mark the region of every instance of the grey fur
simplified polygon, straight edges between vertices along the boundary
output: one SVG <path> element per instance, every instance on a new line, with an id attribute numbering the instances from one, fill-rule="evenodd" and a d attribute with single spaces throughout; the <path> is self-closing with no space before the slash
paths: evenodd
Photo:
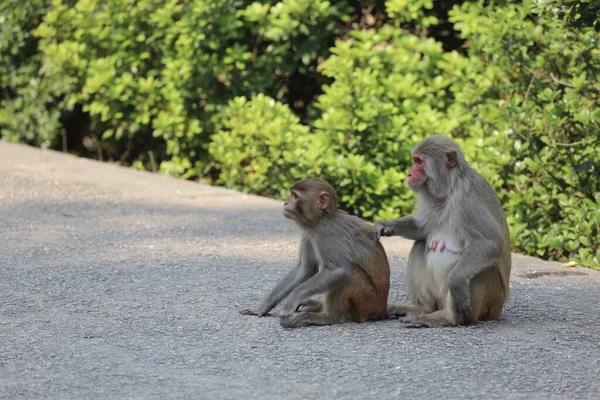
<path id="1" fill-rule="evenodd" d="M 404 317 L 403 321 L 428 326 L 465 324 L 478 319 L 478 315 L 495 317 L 497 307 L 501 308 L 508 296 L 511 264 L 510 239 L 507 223 L 501 204 L 489 183 L 467 163 L 459 146 L 449 137 L 435 135 L 422 140 L 411 152 L 425 156 L 425 173 L 428 178 L 424 184 L 410 185 L 417 197 L 417 213 L 392 221 L 376 223 L 376 237 L 399 235 L 416 241 L 409 257 L 406 274 L 406 286 L 414 306 L 419 306 L 422 315 Z M 445 299 L 445 293 L 435 293 L 430 289 L 433 284 L 427 257 L 436 251 L 432 249 L 433 235 L 441 233 L 457 244 L 458 248 L 448 249 L 444 257 L 448 259 L 454 254 L 458 260 L 449 270 L 449 275 L 443 276 L 445 284 L 436 283 L 436 289 L 447 288 L 451 296 L 444 309 L 434 312 L 438 307 L 435 302 L 436 296 Z M 415 308 L 398 305 L 391 307 L 390 314 L 404 315 Z M 471 293 L 481 293 L 491 287 L 488 293 L 493 299 L 471 299 Z M 447 164 L 447 154 L 452 155 L 457 164 L 452 167 Z M 495 308 L 487 313 L 478 311 L 480 307 Z M 497 267 L 499 274 L 484 271 Z M 473 311 L 475 301 L 477 310 Z"/>
<path id="2" fill-rule="evenodd" d="M 373 233 L 368 232 L 366 223 L 358 217 L 353 216 L 337 211 L 334 215 L 312 228 L 302 228 L 303 232 L 303 240 L 307 240 L 311 242 L 314 248 L 320 263 L 326 264 L 337 263 L 343 263 L 347 264 L 356 263 L 367 264 L 376 244 L 374 240 Z"/>

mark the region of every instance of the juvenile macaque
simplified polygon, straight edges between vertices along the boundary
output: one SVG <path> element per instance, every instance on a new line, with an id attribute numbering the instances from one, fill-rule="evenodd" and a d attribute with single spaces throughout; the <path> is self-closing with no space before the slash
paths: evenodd
<path id="1" fill-rule="evenodd" d="M 280 324 L 285 327 L 297 327 L 309 325 L 325 325 L 338 323 L 347 320 L 362 322 L 386 317 L 390 274 L 388 260 L 382 245 L 374 239 L 374 227 L 361 219 L 338 210 L 337 206 L 338 198 L 333 187 L 320 178 L 309 178 L 298 182 L 291 188 L 291 197 L 284 203 L 284 216 L 295 221 L 302 231 L 298 264 L 270 293 L 259 308 L 255 310 L 248 309 L 240 311 L 242 314 L 264 316 L 285 298 L 280 315 Z M 325 294 L 323 302 L 310 298 L 319 294 Z"/>
<path id="2" fill-rule="evenodd" d="M 505 215 L 498 199 L 489 183 L 466 162 L 458 145 L 450 138 L 437 135 L 424 139 L 412 150 L 413 164 L 408 174 L 407 183 L 417 196 L 417 213 L 393 221 L 376 223 L 376 237 L 398 235 L 415 241 L 409 256 L 405 273 L 405 285 L 412 303 L 391 305 L 388 310 L 389 316 L 398 316 L 402 322 L 428 327 L 466 324 L 480 320 L 498 319 L 509 294 L 509 279 L 511 266 L 510 238 Z"/>

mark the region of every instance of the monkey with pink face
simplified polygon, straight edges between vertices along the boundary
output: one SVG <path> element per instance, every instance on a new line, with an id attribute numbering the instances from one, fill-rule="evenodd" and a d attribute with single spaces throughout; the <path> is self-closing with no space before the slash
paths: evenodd
<path id="1" fill-rule="evenodd" d="M 511 251 L 508 225 L 500 202 L 489 183 L 467 163 L 457 143 L 445 136 L 435 135 L 422 140 L 412 151 L 413 163 L 406 181 L 417 197 L 417 213 L 396 220 L 376 223 L 376 238 L 383 236 L 401 236 L 415 241 L 409 255 L 405 272 L 405 284 L 411 304 L 395 304 L 388 306 L 388 316 L 399 317 L 402 322 L 427 327 L 467 324 L 481 320 L 498 319 L 509 296 L 509 279 L 511 268 Z"/>

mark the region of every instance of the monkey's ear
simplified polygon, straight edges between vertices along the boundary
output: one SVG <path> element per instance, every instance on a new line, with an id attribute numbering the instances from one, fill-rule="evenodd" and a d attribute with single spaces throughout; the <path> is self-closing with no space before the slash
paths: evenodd
<path id="1" fill-rule="evenodd" d="M 457 164 L 457 153 L 454 151 L 450 151 L 446 153 L 446 164 L 448 168 L 452 168 L 456 166 Z"/>
<path id="2" fill-rule="evenodd" d="M 324 191 L 317 194 L 317 204 L 320 209 L 324 209 L 328 208 L 329 204 L 329 194 Z"/>

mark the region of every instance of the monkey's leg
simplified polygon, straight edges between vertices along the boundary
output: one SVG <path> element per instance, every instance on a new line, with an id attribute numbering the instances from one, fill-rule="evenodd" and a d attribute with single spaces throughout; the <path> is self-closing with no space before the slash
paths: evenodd
<path id="1" fill-rule="evenodd" d="M 409 304 L 389 304 L 387 313 L 388 317 L 393 318 L 406 316 L 407 314 L 418 313 L 426 314 L 434 311 L 436 307 L 436 301 L 435 297 L 431 292 L 427 284 L 430 277 L 427 272 L 425 255 L 426 249 L 426 241 L 416 241 L 411 249 L 405 270 L 405 284 L 411 303 Z"/>
<path id="2" fill-rule="evenodd" d="M 330 313 L 332 312 L 338 315 L 344 315 L 346 319 L 355 321 L 361 323 L 370 320 L 383 318 L 387 315 L 386 311 L 387 303 L 387 298 L 383 304 L 379 301 L 377 291 L 371 282 L 362 271 L 357 268 L 353 274 L 353 278 L 350 283 L 346 286 L 346 289 L 337 293 L 333 293 L 326 298 L 326 308 Z"/>
<path id="3" fill-rule="evenodd" d="M 283 327 L 292 328 L 313 325 L 329 325 L 339 323 L 341 319 L 346 313 L 349 307 L 348 300 L 348 288 L 351 284 L 346 284 L 341 287 L 333 290 L 327 293 L 321 305 L 323 309 L 321 312 L 311 312 L 303 311 L 287 315 L 280 316 L 280 322 Z"/>
<path id="4" fill-rule="evenodd" d="M 482 299 L 473 299 L 472 294 L 472 283 L 477 283 L 477 279 L 485 276 L 485 272 L 496 269 L 499 262 L 498 249 L 493 241 L 485 240 L 481 240 L 476 242 L 472 242 L 465 250 L 456 268 L 453 269 L 448 278 L 448 286 L 451 294 L 449 297 L 453 303 L 452 307 L 445 308 L 452 313 L 452 318 L 455 324 L 468 324 L 477 320 L 481 311 Z M 501 284 L 499 273 L 495 279 Z M 483 297 L 487 297 L 490 293 L 485 293 Z M 476 300 L 475 304 L 472 300 Z"/>
<path id="5" fill-rule="evenodd" d="M 472 279 L 470 287 L 471 295 L 471 320 L 474 322 L 481 320 L 497 320 L 501 314 L 504 304 L 508 297 L 508 294 L 503 283 L 498 267 L 493 267 L 482 272 Z"/>
<path id="6" fill-rule="evenodd" d="M 411 327 L 425 327 L 429 328 L 453 325 L 457 325 L 452 311 L 454 306 L 451 294 L 449 292 L 444 299 L 444 308 L 440 310 L 428 313 L 408 315 L 399 319 L 401 323 L 407 324 Z"/>
<path id="7" fill-rule="evenodd" d="M 325 268 L 314 275 L 296 287 L 284 302 L 281 311 L 281 315 L 289 315 L 295 312 L 302 303 L 311 297 L 318 294 L 323 293 L 340 288 L 345 285 L 349 277 L 346 268 L 340 267 L 333 267 L 333 269 Z"/>
<path id="8" fill-rule="evenodd" d="M 414 327 L 428 327 L 455 326 L 487 319 L 498 319 L 505 301 L 507 297 L 498 272 L 496 268 L 489 268 L 478 275 L 472 280 L 470 291 L 470 308 L 471 313 L 466 320 L 454 311 L 456 308 L 452 294 L 448 293 L 444 302 L 444 309 L 432 313 L 416 315 L 410 315 L 400 319 L 400 322 L 408 324 Z"/>

